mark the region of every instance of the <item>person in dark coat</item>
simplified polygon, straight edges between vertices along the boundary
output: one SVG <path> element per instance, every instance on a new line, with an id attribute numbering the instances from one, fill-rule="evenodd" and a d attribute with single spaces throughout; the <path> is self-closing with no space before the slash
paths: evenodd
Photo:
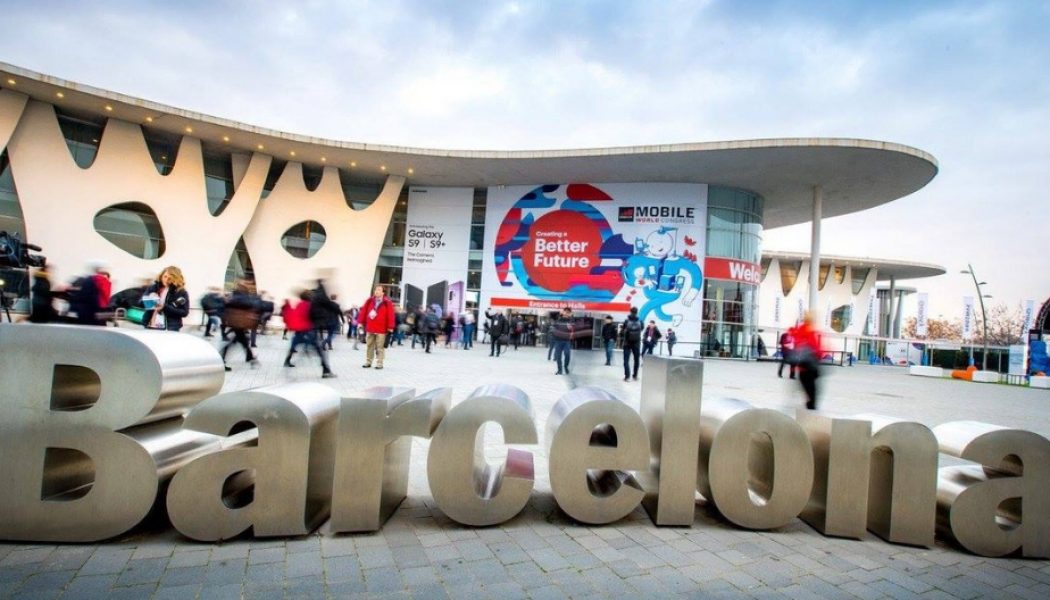
<path id="1" fill-rule="evenodd" d="M 569 374 L 569 367 L 571 356 L 572 341 L 576 338 L 575 324 L 572 318 L 572 312 L 570 307 L 564 307 L 552 328 L 552 334 L 554 338 L 554 356 L 557 367 L 556 375 Z"/>
<path id="2" fill-rule="evenodd" d="M 648 325 L 643 333 L 642 355 L 649 354 L 651 355 L 657 343 L 661 339 L 662 335 L 654 320 L 650 320 Z"/>
<path id="3" fill-rule="evenodd" d="M 251 294 L 250 289 L 246 282 L 239 281 L 234 290 L 224 302 L 224 314 L 226 325 L 233 334 L 233 339 L 227 342 L 222 348 L 220 352 L 226 371 L 232 370 L 226 363 L 226 355 L 231 346 L 238 343 L 243 346 L 247 360 L 253 367 L 258 365 L 258 360 L 253 354 L 249 343 L 248 332 L 254 329 L 258 322 L 260 308 L 258 299 Z"/>
<path id="4" fill-rule="evenodd" d="M 189 313 L 190 304 L 188 294 L 185 289 L 185 281 L 181 270 L 173 265 L 164 269 L 153 284 L 148 287 L 143 298 L 154 297 L 156 303 L 154 307 L 145 312 L 143 323 L 146 328 L 173 331 L 180 331 L 183 325 L 183 320 Z"/>
<path id="5" fill-rule="evenodd" d="M 611 315 L 606 315 L 602 328 L 601 334 L 603 346 L 605 350 L 606 356 L 605 366 L 611 366 L 611 362 L 616 343 L 617 331 L 617 327 Z"/>
<path id="6" fill-rule="evenodd" d="M 638 307 L 632 307 L 627 318 L 623 323 L 621 328 L 622 338 L 624 373 L 624 381 L 637 380 L 640 360 L 640 347 L 643 329 L 642 323 L 638 316 Z M 632 356 L 634 360 L 633 371 L 631 367 L 631 360 Z"/>
<path id="7" fill-rule="evenodd" d="M 486 311 L 486 315 L 489 319 L 489 328 L 488 333 L 490 337 L 490 356 L 500 356 L 503 343 L 502 336 L 509 334 L 509 323 L 504 313 L 500 312 L 490 313 Z"/>
<path id="8" fill-rule="evenodd" d="M 48 268 L 44 266 L 36 270 L 33 274 L 33 281 L 31 290 L 32 298 L 29 320 L 34 323 L 49 323 L 57 320 L 57 314 L 53 305 L 53 297 Z"/>
<path id="9" fill-rule="evenodd" d="M 213 327 L 221 331 L 221 323 L 222 313 L 225 302 L 217 287 L 210 287 L 205 295 L 201 297 L 200 302 L 201 307 L 204 312 L 206 319 L 205 331 L 203 337 L 213 337 L 212 332 Z"/>
<path id="10" fill-rule="evenodd" d="M 668 355 L 673 357 L 673 348 L 677 341 L 677 337 L 673 329 L 669 328 L 666 335 L 666 342 L 668 349 Z"/>

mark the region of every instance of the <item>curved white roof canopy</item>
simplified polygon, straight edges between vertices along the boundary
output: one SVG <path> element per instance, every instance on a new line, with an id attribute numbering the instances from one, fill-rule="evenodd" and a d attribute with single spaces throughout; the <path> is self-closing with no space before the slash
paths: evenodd
<path id="1" fill-rule="evenodd" d="M 132 122 L 174 135 L 192 135 L 207 143 L 247 152 L 264 152 L 281 159 L 347 168 L 360 179 L 373 181 L 394 174 L 406 176 L 410 185 L 483 187 L 501 185 L 583 182 L 596 183 L 629 182 L 696 182 L 746 189 L 766 198 L 764 227 L 772 228 L 811 221 L 813 185 L 824 186 L 823 217 L 832 217 L 871 208 L 904 197 L 922 188 L 938 173 L 936 158 L 921 150 L 899 144 L 867 140 L 828 138 L 790 138 L 569 150 L 473 151 L 413 148 L 338 141 L 282 132 L 192 112 L 52 77 L 0 62 L 0 85 L 71 112 Z"/>
<path id="2" fill-rule="evenodd" d="M 848 257 L 821 253 L 820 257 L 821 265 L 849 266 L 856 268 L 878 268 L 877 281 L 916 279 L 942 275 L 946 273 L 946 269 L 938 265 L 908 261 L 883 259 L 866 257 Z M 799 252 L 789 252 L 763 249 L 763 260 L 774 258 L 784 261 L 807 261 L 811 258 L 809 253 Z"/>

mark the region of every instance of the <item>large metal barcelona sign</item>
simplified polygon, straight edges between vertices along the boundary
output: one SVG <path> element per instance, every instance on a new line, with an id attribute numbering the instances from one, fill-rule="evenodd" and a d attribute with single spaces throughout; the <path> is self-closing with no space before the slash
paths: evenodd
<path id="1" fill-rule="evenodd" d="M 453 408 L 449 388 L 417 394 L 410 388 L 380 387 L 344 399 L 321 384 L 295 383 L 221 394 L 223 364 L 209 344 L 188 335 L 139 331 L 31 325 L 1 325 L 0 334 L 0 540 L 84 542 L 117 537 L 162 508 L 178 532 L 200 541 L 222 540 L 250 531 L 255 537 L 308 534 L 327 519 L 332 532 L 378 531 L 406 496 L 412 436 L 431 438 L 426 475 L 436 504 L 451 518 L 467 526 L 492 526 L 517 516 L 534 492 L 534 455 L 523 448 L 510 449 L 502 466 L 485 462 L 480 431 L 487 421 L 501 425 L 505 443 L 527 447 L 540 442 L 528 396 L 516 387 L 482 386 Z M 648 358 L 640 414 L 604 390 L 580 387 L 558 400 L 545 425 L 551 491 L 561 510 L 580 523 L 606 524 L 623 518 L 642 503 L 656 525 L 692 527 L 699 494 L 726 519 L 746 529 L 776 529 L 799 517 L 825 535 L 859 538 L 869 530 L 892 543 L 931 546 L 937 532 L 971 552 L 986 556 L 1050 557 L 1050 441 L 1034 433 L 973 422 L 946 423 L 935 428 L 875 415 L 841 417 L 801 410 L 796 418 L 736 400 L 701 400 L 702 362 L 693 360 Z M 938 468 L 939 452 L 959 458 L 960 465 Z"/>

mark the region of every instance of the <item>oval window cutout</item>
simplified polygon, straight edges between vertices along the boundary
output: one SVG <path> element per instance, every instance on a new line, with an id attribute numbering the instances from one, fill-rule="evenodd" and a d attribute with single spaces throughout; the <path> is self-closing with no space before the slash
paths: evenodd
<path id="1" fill-rule="evenodd" d="M 289 254 L 296 258 L 305 259 L 313 257 L 324 245 L 326 238 L 326 233 L 322 225 L 315 221 L 305 221 L 293 226 L 284 233 L 281 240 L 282 246 Z"/>
<path id="2" fill-rule="evenodd" d="M 165 253 L 165 240 L 159 220 L 155 212 L 147 205 L 138 201 L 113 205 L 100 211 L 95 215 L 93 224 L 96 232 L 108 241 L 124 251 L 136 257 L 147 260 L 159 258 Z"/>

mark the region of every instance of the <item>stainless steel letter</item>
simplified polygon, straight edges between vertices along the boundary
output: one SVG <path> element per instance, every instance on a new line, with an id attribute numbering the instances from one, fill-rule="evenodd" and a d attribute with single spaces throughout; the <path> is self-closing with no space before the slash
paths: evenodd
<path id="1" fill-rule="evenodd" d="M 966 549 L 983 556 L 1004 556 L 1020 549 L 1024 557 L 1050 558 L 1050 441 L 1035 433 L 971 421 L 960 421 L 943 424 L 934 428 L 942 452 L 977 463 L 973 465 L 945 467 L 940 470 L 938 489 L 938 525 L 943 534 L 952 536 Z"/>
<path id="2" fill-rule="evenodd" d="M 922 425 L 877 415 L 855 415 L 849 418 L 836 418 L 816 412 L 801 410 L 796 418 L 809 437 L 815 455 L 815 480 L 809 503 L 801 516 L 806 522 L 825 535 L 860 538 L 867 528 L 889 542 L 930 547 L 933 543 L 936 506 L 936 480 L 937 458 L 936 441 L 929 429 Z"/>
<path id="3" fill-rule="evenodd" d="M 213 347 L 192 336 L 161 332 L 68 326 L 19 324 L 0 326 L 0 381 L 0 477 L 5 489 L 0 495 L 0 539 L 63 542 L 89 542 L 117 536 L 135 525 L 152 509 L 160 480 L 180 458 L 208 448 L 215 440 L 173 435 L 184 410 L 221 389 L 224 375 L 221 360 Z M 139 432 L 131 426 L 159 422 Z"/>
<path id="4" fill-rule="evenodd" d="M 546 425 L 546 440 L 548 451 L 551 489 L 558 504 L 570 517 L 585 523 L 602 524 L 617 521 L 633 511 L 645 495 L 635 478 L 626 470 L 641 471 L 649 468 L 648 437 L 645 426 L 635 411 L 606 391 L 592 387 L 582 387 L 567 393 L 554 405 Z"/>
<path id="5" fill-rule="evenodd" d="M 700 360 L 647 356 L 643 377 L 640 408 L 642 418 L 648 430 L 651 459 L 651 471 L 643 481 L 646 492 L 644 505 L 654 524 L 669 526 L 692 526 L 696 501 L 697 451 L 700 440 L 700 429 L 703 364 Z"/>
<path id="6" fill-rule="evenodd" d="M 339 438 L 337 446 L 330 527 L 333 532 L 377 531 L 390 518 L 407 494 L 412 436 L 429 438 L 448 411 L 451 401 L 451 388 L 438 388 L 414 398 L 414 389 L 402 387 L 375 387 L 349 398 L 342 398 L 339 420 Z"/>
<path id="7" fill-rule="evenodd" d="M 805 433 L 795 421 L 780 413 L 769 409 L 754 409 L 739 413 L 730 418 L 717 431 L 710 451 L 709 480 L 713 500 L 719 511 L 733 523 L 751 529 L 770 529 L 786 525 L 800 513 L 807 503 L 813 484 L 813 453 Z"/>
<path id="8" fill-rule="evenodd" d="M 290 383 L 214 396 L 197 406 L 186 417 L 186 428 L 226 436 L 248 423 L 258 427 L 257 447 L 233 448 L 198 458 L 181 469 L 172 480 L 167 498 L 168 512 L 174 527 L 188 537 L 203 541 L 228 539 L 252 527 L 255 537 L 302 535 L 310 532 L 328 516 L 332 486 L 338 394 L 330 388 L 316 383 Z M 244 492 L 251 489 L 252 500 L 234 499 L 230 495 Z"/>
<path id="9" fill-rule="evenodd" d="M 486 422 L 496 422 L 502 427 L 504 440 L 506 444 L 536 444 L 537 438 L 531 404 L 526 394 L 516 387 L 505 385 L 490 385 L 477 388 L 468 399 L 454 407 L 441 422 L 434 434 L 429 450 L 427 470 L 429 484 L 436 503 L 452 520 L 472 526 L 494 525 L 512 518 L 527 504 L 534 482 L 533 453 L 510 448 L 505 464 L 494 467 L 486 462 L 483 452 L 484 446 L 482 427 Z"/>

